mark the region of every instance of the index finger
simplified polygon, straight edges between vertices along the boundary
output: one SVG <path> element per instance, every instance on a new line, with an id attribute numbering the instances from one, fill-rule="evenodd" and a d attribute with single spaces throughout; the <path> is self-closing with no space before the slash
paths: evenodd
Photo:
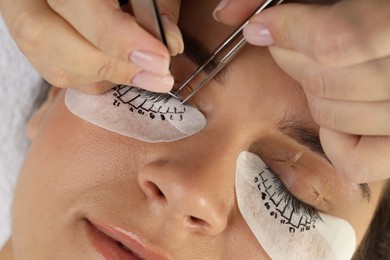
<path id="1" fill-rule="evenodd" d="M 321 143 L 326 154 L 336 169 L 346 176 L 350 180 L 356 183 L 367 183 L 386 179 L 390 178 L 390 174 L 389 170 L 390 166 L 390 160 L 387 158 L 390 153 L 390 136 L 362 136 L 350 135 L 322 128 L 321 127 L 320 134 Z"/>
<path id="2" fill-rule="evenodd" d="M 253 13 L 255 9 L 265 2 L 267 0 L 230 0 L 226 1 L 222 0 L 217 6 L 214 11 L 213 15 L 215 19 L 229 25 L 237 25 L 243 22 Z M 286 0 L 282 3 L 287 3 L 291 2 L 298 3 L 307 3 L 324 4 L 328 4 L 336 2 L 338 0 Z M 274 0 L 275 4 L 278 0 Z"/>
<path id="3" fill-rule="evenodd" d="M 58 13 L 78 31 L 83 36 L 94 45 L 112 57 L 123 62 L 129 62 L 129 57 L 132 51 L 137 49 L 152 52 L 168 59 L 170 55 L 164 45 L 135 22 L 135 20 L 130 14 L 123 12 L 117 0 L 103 0 L 101 1 L 87 0 L 80 1 L 76 0 L 61 1 L 57 0 L 48 0 L 50 7 Z"/>
<path id="4" fill-rule="evenodd" d="M 298 4 L 288 4 L 268 9 L 252 18 L 244 32 L 248 41 L 254 44 L 261 45 L 260 32 L 264 34 L 266 29 L 271 35 L 275 46 L 300 52 L 310 57 L 321 64 L 335 67 L 352 65 L 387 56 L 390 52 L 390 27 L 387 22 L 389 18 L 390 6 L 390 1 L 373 1 L 357 0 L 355 1 L 342 1 L 330 6 Z"/>

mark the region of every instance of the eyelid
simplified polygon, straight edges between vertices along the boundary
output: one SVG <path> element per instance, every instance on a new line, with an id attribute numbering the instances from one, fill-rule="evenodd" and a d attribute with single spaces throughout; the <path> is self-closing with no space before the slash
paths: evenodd
<path id="1" fill-rule="evenodd" d="M 286 162 L 277 161 L 272 159 L 266 161 L 267 164 L 273 171 L 281 181 L 288 191 L 297 199 L 302 202 L 315 208 L 320 211 L 325 213 L 329 212 L 331 207 L 329 202 L 324 194 L 324 188 L 322 184 L 325 180 L 314 182 L 315 183 L 308 181 L 308 178 L 300 177 L 296 177 L 299 175 L 298 170 L 294 165 L 290 165 Z"/>
<path id="2" fill-rule="evenodd" d="M 308 203 L 303 202 L 297 198 L 291 192 L 285 185 L 278 175 L 272 168 L 268 167 L 266 168 L 272 173 L 274 177 L 273 180 L 275 185 L 277 185 L 277 191 L 283 196 L 286 203 L 286 204 L 290 204 L 297 214 L 301 214 L 309 217 L 312 219 L 318 220 L 322 220 L 317 209 L 311 205 L 307 204 Z"/>

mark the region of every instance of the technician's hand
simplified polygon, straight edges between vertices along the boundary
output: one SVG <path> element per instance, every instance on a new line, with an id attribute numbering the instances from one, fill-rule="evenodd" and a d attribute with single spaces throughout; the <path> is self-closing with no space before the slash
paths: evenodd
<path id="1" fill-rule="evenodd" d="M 179 16 L 180 0 L 160 1 L 160 11 L 164 14 L 163 21 L 167 30 L 170 53 L 163 44 L 140 27 L 131 15 L 121 10 L 118 0 L 102 0 L 98 1 L 90 0 L 0 0 L 0 9 L 5 21 L 19 48 L 42 76 L 52 84 L 59 87 L 68 87 L 91 93 L 101 93 L 109 89 L 115 84 L 131 84 L 146 89 L 158 92 L 167 92 L 173 87 L 173 79 L 169 72 L 170 54 L 175 55 L 183 51 L 183 43 L 180 31 L 176 25 Z"/>
<path id="2" fill-rule="evenodd" d="M 250 43 L 263 46 L 271 45 L 270 51 L 278 65 L 301 84 L 307 96 L 313 118 L 321 126 L 320 135 L 323 148 L 336 169 L 343 173 L 350 179 L 360 183 L 390 178 L 390 0 L 344 0 L 332 6 L 325 6 L 294 4 L 287 4 L 266 10 L 252 19 L 250 24 L 245 29 L 245 36 Z M 246 0 L 245 5 L 242 0 L 229 0 L 228 5 L 214 13 L 218 19 L 230 24 L 238 22 L 248 15 L 263 1 L 257 0 Z"/>

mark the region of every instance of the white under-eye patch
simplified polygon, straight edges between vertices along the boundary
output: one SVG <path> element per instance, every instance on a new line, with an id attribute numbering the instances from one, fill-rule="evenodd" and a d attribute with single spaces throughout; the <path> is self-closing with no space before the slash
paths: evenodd
<path id="1" fill-rule="evenodd" d="M 121 85 L 102 95 L 90 95 L 72 90 L 68 90 L 66 94 L 65 101 L 66 106 L 72 113 L 89 122 L 103 128 L 119 134 L 147 142 L 168 142 L 178 140 L 192 135 L 203 129 L 206 125 L 207 121 L 203 114 L 196 108 L 186 105 L 181 105 L 180 101 L 176 99 L 144 91 L 134 87 Z"/>
<path id="2" fill-rule="evenodd" d="M 342 219 L 321 213 L 319 215 L 321 219 L 316 219 L 296 210 L 293 203 L 285 198 L 280 191 L 280 187 L 277 183 L 274 175 L 267 167 L 260 157 L 255 154 L 248 152 L 242 152 L 237 159 L 236 176 L 236 192 L 239 209 L 246 222 L 261 245 L 270 257 L 275 260 L 296 259 L 320 259 L 322 260 L 351 259 L 355 249 L 356 243 L 355 232 L 351 225 L 346 221 Z"/>

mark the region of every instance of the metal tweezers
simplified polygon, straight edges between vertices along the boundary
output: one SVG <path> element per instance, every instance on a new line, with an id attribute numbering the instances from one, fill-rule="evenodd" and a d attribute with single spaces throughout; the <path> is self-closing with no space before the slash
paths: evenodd
<path id="1" fill-rule="evenodd" d="M 169 94 L 180 99 L 180 92 L 199 74 L 212 62 L 222 53 L 227 53 L 216 63 L 218 64 L 197 86 L 193 88 L 188 96 L 187 95 L 183 101 L 182 99 L 182 105 L 186 102 L 191 98 L 205 85 L 223 69 L 239 52 L 247 43 L 242 33 L 245 26 L 249 23 L 249 19 L 254 15 L 258 14 L 268 7 L 280 5 L 284 0 L 268 0 L 258 8 L 255 12 L 224 41 L 221 44 L 221 45 L 214 50 L 212 55 L 185 81 L 177 91 Z"/>
<path id="2" fill-rule="evenodd" d="M 165 31 L 162 22 L 161 16 L 157 2 L 157 0 L 131 0 L 132 7 L 137 23 L 158 39 L 167 47 L 168 47 Z"/>

